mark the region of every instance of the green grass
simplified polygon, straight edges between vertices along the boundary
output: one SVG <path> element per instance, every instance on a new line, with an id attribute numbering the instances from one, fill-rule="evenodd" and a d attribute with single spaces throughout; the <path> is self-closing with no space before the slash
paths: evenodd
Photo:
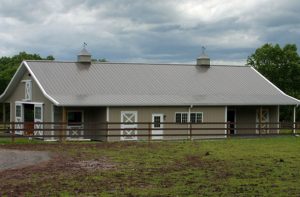
<path id="1" fill-rule="evenodd" d="M 231 139 L 223 140 L 156 142 L 149 143 L 143 142 L 87 143 L 44 144 L 32 146 L 36 150 L 47 150 L 59 155 L 63 155 L 63 159 L 34 170 L 27 168 L 23 169 L 24 176 L 15 178 L 11 174 L 2 187 L 12 192 L 16 187 L 20 194 L 25 194 L 29 196 L 43 196 L 47 195 L 70 196 L 91 196 L 95 195 L 102 196 L 298 196 L 300 192 L 300 137 L 277 137 L 275 138 Z M 89 170 L 72 168 L 71 162 L 80 161 L 100 160 L 104 158 L 116 167 L 108 170 L 103 169 Z M 30 149 L 30 145 L 21 145 L 15 147 Z M 0 148 L 12 148 L 12 145 L 4 145 Z M 27 189 L 20 191 L 25 185 Z"/>

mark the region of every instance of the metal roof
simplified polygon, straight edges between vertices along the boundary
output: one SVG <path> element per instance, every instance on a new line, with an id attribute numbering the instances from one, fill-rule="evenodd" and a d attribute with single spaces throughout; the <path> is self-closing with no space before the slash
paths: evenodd
<path id="1" fill-rule="evenodd" d="M 73 62 L 41 61 L 24 61 L 21 66 L 25 66 L 29 71 L 37 82 L 46 97 L 51 100 L 54 104 L 64 106 L 160 106 L 183 105 L 299 105 L 300 101 L 285 94 L 260 74 L 254 68 L 247 66 L 216 66 L 204 67 L 193 65 L 163 64 L 116 63 L 106 63 L 94 62 L 89 65 Z"/>

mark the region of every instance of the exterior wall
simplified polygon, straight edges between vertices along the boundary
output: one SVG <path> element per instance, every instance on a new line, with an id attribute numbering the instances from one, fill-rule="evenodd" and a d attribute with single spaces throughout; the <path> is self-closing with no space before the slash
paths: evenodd
<path id="1" fill-rule="evenodd" d="M 10 103 L 10 121 L 15 121 L 15 102 L 18 101 L 24 102 L 25 94 L 25 83 L 21 81 L 24 80 L 31 80 L 32 82 L 32 97 L 31 101 L 25 101 L 27 102 L 26 103 L 30 104 L 30 102 L 38 102 L 43 104 L 43 121 L 46 122 L 51 122 L 52 120 L 51 114 L 52 112 L 52 103 L 46 98 L 44 96 L 37 84 L 31 76 L 30 76 L 28 71 L 27 70 L 15 90 L 6 101 Z M 50 135 L 52 131 L 45 131 L 44 134 L 46 135 Z M 44 128 L 50 129 L 52 125 L 44 125 Z"/>
<path id="2" fill-rule="evenodd" d="M 66 107 L 66 113 L 68 113 L 68 111 L 82 111 L 83 113 L 83 119 L 84 117 L 83 123 L 85 131 L 84 131 L 85 139 L 90 139 L 97 140 L 106 141 L 106 137 L 94 136 L 91 135 L 106 135 L 106 131 L 104 130 L 106 127 L 106 123 L 105 125 L 106 119 L 106 107 Z M 54 114 L 55 119 L 53 120 L 56 122 L 63 122 L 63 107 L 55 107 Z M 54 132 L 56 133 L 55 134 L 59 135 L 61 131 L 58 130 Z M 59 128 L 58 124 L 57 127 Z"/>
<path id="3" fill-rule="evenodd" d="M 137 122 L 152 122 L 152 114 L 157 113 L 164 115 L 164 122 L 175 123 L 175 112 L 189 112 L 189 106 L 185 106 L 181 107 L 110 107 L 109 112 L 109 122 L 121 122 L 121 111 L 137 111 Z M 225 122 L 225 107 L 200 107 L 196 106 L 191 108 L 191 112 L 203 112 L 203 122 Z M 189 124 L 163 124 L 163 127 L 171 129 L 172 130 L 165 130 L 163 134 L 189 134 Z M 218 127 L 221 130 L 201 130 L 193 131 L 194 134 L 225 134 L 225 124 L 220 125 L 212 124 L 210 125 L 193 125 L 193 128 L 214 128 Z M 163 139 L 171 140 L 172 139 L 188 139 L 188 136 L 164 136 Z M 109 133 L 111 135 L 118 135 L 122 133 L 118 130 L 110 130 Z M 149 130 L 138 130 L 138 134 L 148 135 Z M 117 141 L 121 140 L 120 137 L 109 137 L 108 141 Z M 137 128 L 149 128 L 149 124 L 139 124 Z M 114 128 L 121 129 L 119 124 L 114 125 L 110 124 L 108 128 Z M 149 138 L 146 136 L 139 136 L 137 140 L 146 140 Z M 170 128 L 181 128 L 185 130 L 180 130 L 172 129 Z M 203 138 L 204 136 L 199 137 L 193 137 L 196 138 Z"/>
<path id="4" fill-rule="evenodd" d="M 236 112 L 236 134 L 256 134 L 256 110 L 259 110 L 259 106 L 245 106 L 240 107 L 234 107 L 229 109 L 234 109 Z M 278 113 L 277 106 L 263 106 L 264 109 L 269 109 L 269 122 L 278 122 L 277 117 L 278 119 Z M 280 125 L 274 124 L 269 124 L 269 128 L 278 128 L 279 126 Z M 279 131 L 276 129 L 271 129 L 267 132 L 272 133 L 276 133 Z M 245 128 L 252 128 L 250 129 L 243 129 Z"/>

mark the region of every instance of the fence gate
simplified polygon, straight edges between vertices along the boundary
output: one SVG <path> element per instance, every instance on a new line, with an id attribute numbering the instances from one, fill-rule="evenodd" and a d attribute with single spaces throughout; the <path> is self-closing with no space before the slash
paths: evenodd
<path id="1" fill-rule="evenodd" d="M 133 135 L 137 135 L 137 129 L 136 131 L 137 125 L 137 124 L 131 124 L 133 123 L 137 122 L 137 112 L 135 111 L 122 111 L 121 114 L 121 123 L 122 121 L 121 128 L 121 135 L 125 135 L 126 136 L 121 136 L 121 140 L 137 140 L 137 136 L 131 136 Z M 128 124 L 126 124 L 127 122 Z M 130 124 L 128 123 L 132 123 Z"/>

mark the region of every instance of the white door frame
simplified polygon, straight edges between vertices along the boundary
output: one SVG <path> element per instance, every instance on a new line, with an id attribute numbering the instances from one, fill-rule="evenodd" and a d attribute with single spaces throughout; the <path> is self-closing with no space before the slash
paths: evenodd
<path id="1" fill-rule="evenodd" d="M 152 136 L 152 140 L 159 140 L 163 139 L 163 136 L 157 136 L 153 136 L 153 134 L 156 135 L 155 134 L 159 135 L 158 134 L 162 135 L 163 133 L 163 125 L 164 119 L 163 121 L 164 115 L 165 114 L 159 113 L 153 113 L 152 116 L 152 129 L 156 128 L 155 129 L 161 128 L 161 130 L 152 130 Z M 155 124 L 154 119 L 155 121 L 155 117 L 160 117 L 160 120 L 159 127 L 156 127 Z"/>
<path id="2" fill-rule="evenodd" d="M 14 109 L 15 115 L 15 122 L 18 123 L 16 122 L 21 122 L 21 124 L 15 124 L 14 126 L 15 130 L 15 134 L 19 135 L 23 135 L 24 133 L 24 122 L 23 124 L 24 120 L 24 108 L 23 103 L 16 101 L 15 104 L 15 111 Z M 17 116 L 17 106 L 20 107 L 20 116 Z"/>
<path id="3" fill-rule="evenodd" d="M 121 111 L 121 123 L 122 121 L 121 128 L 121 135 L 128 135 L 132 134 L 137 135 L 137 124 L 123 124 L 127 122 L 129 123 L 133 122 L 137 122 L 138 115 L 137 111 Z M 136 140 L 138 139 L 137 136 L 131 136 L 129 137 L 125 136 L 121 136 L 120 140 Z M 131 116 L 129 117 L 125 115 L 127 114 L 131 114 Z M 132 119 L 133 117 L 133 121 Z"/>
<path id="4" fill-rule="evenodd" d="M 43 124 L 38 124 L 39 122 L 43 122 L 43 104 L 36 104 L 38 103 L 34 104 L 34 135 L 37 135 L 42 136 L 44 134 L 43 129 Z M 37 109 L 35 108 L 40 108 L 40 117 L 37 117 Z M 42 137 L 37 137 L 40 138 L 44 138 Z M 39 130 L 40 129 L 42 130 Z"/>

